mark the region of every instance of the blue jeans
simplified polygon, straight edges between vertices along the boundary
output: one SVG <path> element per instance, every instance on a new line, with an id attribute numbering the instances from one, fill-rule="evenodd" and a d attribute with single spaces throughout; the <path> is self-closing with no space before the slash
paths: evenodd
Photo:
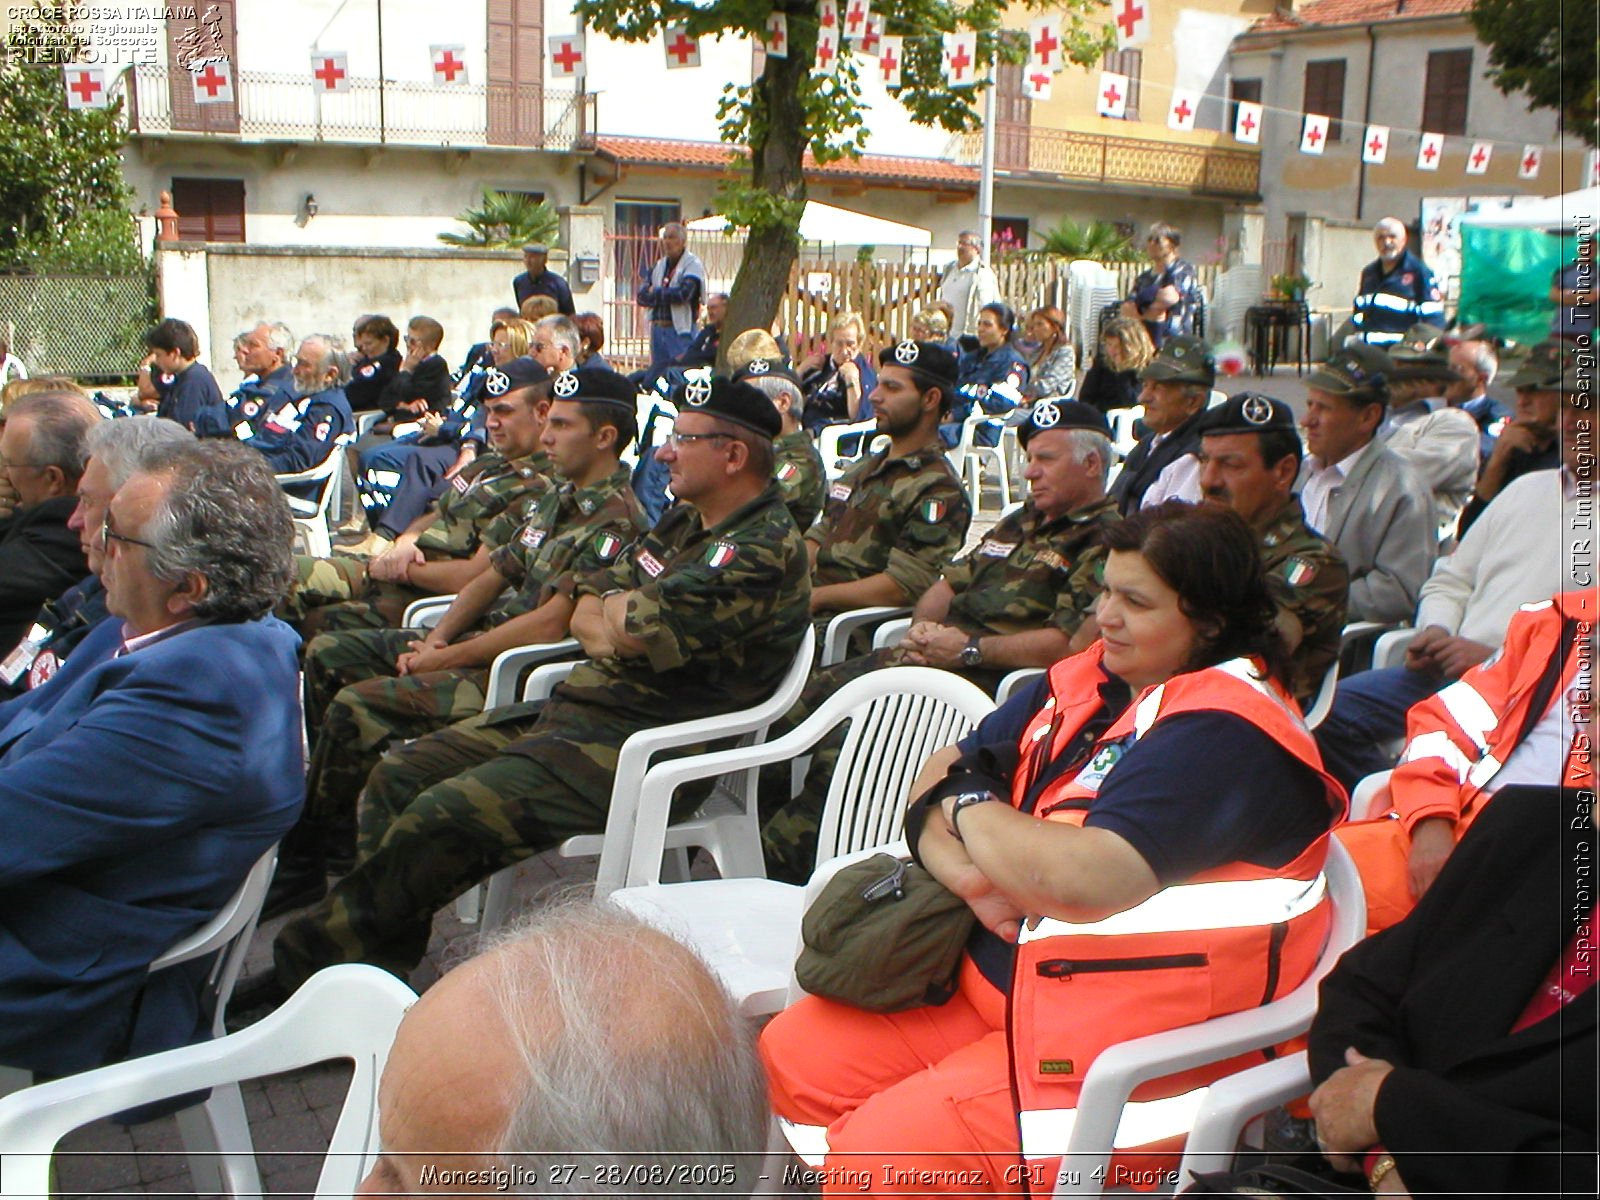
<path id="1" fill-rule="evenodd" d="M 1364 777 L 1395 765 L 1377 744 L 1406 736 L 1406 714 L 1412 705 L 1434 694 L 1451 681 L 1432 672 L 1419 672 L 1403 666 L 1367 671 L 1339 680 L 1332 709 L 1315 734 L 1327 770 L 1349 790 Z"/>
<path id="2" fill-rule="evenodd" d="M 680 334 L 670 326 L 652 324 L 650 337 L 651 353 L 650 366 L 651 370 L 659 370 L 672 364 L 684 354 L 693 339 L 693 332 Z"/>

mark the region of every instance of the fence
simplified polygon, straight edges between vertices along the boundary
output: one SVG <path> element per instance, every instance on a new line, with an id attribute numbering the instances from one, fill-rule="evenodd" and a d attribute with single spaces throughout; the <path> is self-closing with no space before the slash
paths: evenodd
<path id="1" fill-rule="evenodd" d="M 149 272 L 121 275 L 67 274 L 0 274 L 0 329 L 9 333 L 13 351 L 34 374 L 62 374 L 93 384 L 131 376 L 144 354 L 141 337 L 155 318 L 153 283 Z"/>

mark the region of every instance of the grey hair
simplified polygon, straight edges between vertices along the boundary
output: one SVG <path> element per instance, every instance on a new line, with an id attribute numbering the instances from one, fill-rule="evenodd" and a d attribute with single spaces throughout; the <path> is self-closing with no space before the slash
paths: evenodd
<path id="1" fill-rule="evenodd" d="M 750 1029 L 716 978 L 688 948 L 634 916 L 605 903 L 576 899 L 545 906 L 495 940 L 485 964 L 488 981 L 521 1057 L 521 1092 L 498 1144 L 518 1177 L 514 1191 L 535 1194 L 592 1194 L 595 1169 L 618 1169 L 642 1184 L 631 1192 L 748 1196 L 755 1188 L 770 1121 L 765 1078 Z M 585 1169 L 554 1174 L 549 1167 L 578 1157 Z"/>
<path id="2" fill-rule="evenodd" d="M 797 417 L 804 398 L 799 386 L 793 381 L 781 376 L 761 375 L 748 377 L 745 381 L 775 402 L 784 394 L 790 395 L 794 402 L 790 411 Z"/>
<path id="3" fill-rule="evenodd" d="M 150 572 L 166 582 L 178 582 L 191 572 L 205 577 L 207 592 L 194 606 L 195 616 L 227 621 L 253 619 L 265 614 L 286 595 L 296 575 L 293 553 L 294 525 L 288 503 L 266 459 L 255 450 L 232 441 L 204 440 L 156 455 L 146 473 L 165 476 L 168 489 L 140 535 L 152 543 L 146 559 Z"/>
<path id="4" fill-rule="evenodd" d="M 58 467 L 68 479 L 75 481 L 81 476 L 89 453 L 86 443 L 88 431 L 104 419 L 98 409 L 78 392 L 52 390 L 26 395 L 9 403 L 5 415 L 7 423 L 26 418 L 28 422 L 28 464 L 20 464 L 41 468 Z"/>
<path id="5" fill-rule="evenodd" d="M 582 339 L 576 324 L 572 319 L 563 315 L 553 315 L 540 319 L 535 325 L 535 329 L 542 332 L 558 345 L 565 346 L 576 362 L 582 343 Z"/>
<path id="6" fill-rule="evenodd" d="M 1397 232 L 1403 236 L 1407 234 L 1406 225 L 1396 217 L 1384 217 L 1378 221 L 1374 227 L 1374 233 L 1385 231 Z"/>
<path id="7" fill-rule="evenodd" d="M 168 458 L 174 450 L 193 446 L 196 440 L 193 434 L 177 422 L 152 415 L 143 415 L 128 418 L 104 421 L 92 427 L 86 437 L 87 456 L 100 462 L 106 471 L 113 489 L 121 488 L 133 474 L 148 471 Z"/>
<path id="8" fill-rule="evenodd" d="M 1084 464 L 1090 454 L 1098 455 L 1100 482 L 1103 488 L 1107 481 L 1112 463 L 1115 457 L 1113 446 L 1109 438 L 1096 430 L 1081 428 L 1067 430 L 1073 463 Z"/>
<path id="9" fill-rule="evenodd" d="M 306 341 L 315 341 L 321 343 L 324 349 L 322 368 L 324 372 L 331 367 L 336 369 L 338 373 L 333 385 L 342 387 L 349 383 L 353 371 L 351 354 L 344 339 L 337 335 L 322 333 L 307 334 Z"/>
<path id="10" fill-rule="evenodd" d="M 297 343 L 291 330 L 281 322 L 262 322 L 258 328 L 264 326 L 268 331 L 269 344 L 283 355 L 286 360 L 292 358 Z"/>
<path id="11" fill-rule="evenodd" d="M 1483 386 L 1486 388 L 1492 384 L 1498 370 L 1499 358 L 1491 342 L 1480 339 L 1463 343 L 1470 355 L 1473 368 L 1483 377 Z"/>
<path id="12" fill-rule="evenodd" d="M 673 221 L 664 224 L 661 228 L 659 236 L 666 236 L 672 234 L 687 239 L 687 230 L 685 225 L 679 221 Z"/>

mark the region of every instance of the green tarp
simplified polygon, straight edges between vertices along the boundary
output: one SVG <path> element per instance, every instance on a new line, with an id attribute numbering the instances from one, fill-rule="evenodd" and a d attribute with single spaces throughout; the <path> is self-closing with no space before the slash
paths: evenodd
<path id="1" fill-rule="evenodd" d="M 1462 239 L 1462 261 L 1459 298 L 1459 319 L 1462 324 L 1482 322 L 1492 334 L 1522 343 L 1536 343 L 1549 335 L 1556 308 L 1549 296 L 1555 272 L 1574 257 L 1574 237 L 1555 237 L 1541 229 L 1484 226 L 1463 222 L 1460 228 Z"/>

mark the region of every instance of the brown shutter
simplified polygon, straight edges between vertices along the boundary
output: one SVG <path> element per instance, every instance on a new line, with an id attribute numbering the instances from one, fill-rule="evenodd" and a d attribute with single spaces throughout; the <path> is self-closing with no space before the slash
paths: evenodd
<path id="1" fill-rule="evenodd" d="M 1427 61 L 1421 129 L 1430 132 L 1457 135 L 1466 134 L 1473 52 L 1471 48 L 1430 52 Z"/>
<path id="2" fill-rule="evenodd" d="M 239 98 L 243 87 L 237 53 L 237 36 L 234 0 L 213 0 L 204 5 L 170 6 L 170 11 L 192 13 L 184 17 L 166 16 L 166 29 L 171 126 L 173 130 L 236 134 L 240 131 Z M 219 56 L 225 57 L 232 67 L 234 98 L 231 103 L 199 105 L 195 103 L 189 68 L 190 62 Z"/>
<path id="3" fill-rule="evenodd" d="M 487 7 L 487 137 L 490 144 L 534 147 L 543 145 L 543 0 L 489 0 Z"/>
<path id="4" fill-rule="evenodd" d="M 1346 72 L 1346 61 L 1341 59 L 1311 61 L 1306 64 L 1304 79 L 1303 112 L 1327 116 L 1330 120 L 1327 137 L 1328 142 L 1339 142 L 1342 136 L 1341 119 L 1343 115 Z"/>
<path id="5" fill-rule="evenodd" d="M 997 67 L 996 86 L 995 164 L 998 169 L 1024 171 L 1029 167 L 1029 136 L 1032 102 L 1023 92 L 1023 68 L 1022 64 L 1002 63 Z"/>
<path id="6" fill-rule="evenodd" d="M 173 202 L 178 214 L 178 234 L 180 240 L 243 243 L 245 239 L 245 188 L 242 180 L 191 178 L 173 178 L 172 183 Z"/>

